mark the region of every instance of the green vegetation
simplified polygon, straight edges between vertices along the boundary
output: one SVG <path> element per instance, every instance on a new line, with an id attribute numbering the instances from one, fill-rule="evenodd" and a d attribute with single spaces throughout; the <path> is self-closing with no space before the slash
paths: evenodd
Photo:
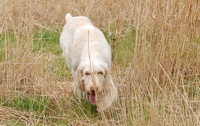
<path id="1" fill-rule="evenodd" d="M 41 30 L 35 33 L 37 34 L 34 35 L 33 48 L 33 52 L 42 51 L 40 50 L 45 51 L 43 50 L 51 52 L 53 54 L 61 54 L 61 51 L 59 43 L 59 35 L 58 33 L 53 31 L 54 30 L 45 30 L 43 29 Z"/>
<path id="2" fill-rule="evenodd" d="M 50 104 L 50 99 L 44 97 L 38 96 L 40 97 L 35 97 L 35 98 L 32 96 L 25 98 L 21 96 L 17 96 L 19 97 L 15 97 L 7 101 L 3 104 L 3 106 L 7 106 L 10 107 L 18 109 L 16 110 L 28 111 L 41 113 L 45 111 L 47 107 L 48 109 Z"/>

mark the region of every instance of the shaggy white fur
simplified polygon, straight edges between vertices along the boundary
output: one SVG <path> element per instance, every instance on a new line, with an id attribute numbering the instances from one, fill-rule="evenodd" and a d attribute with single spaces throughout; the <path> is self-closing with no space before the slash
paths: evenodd
<path id="1" fill-rule="evenodd" d="M 72 73 L 73 79 L 74 79 L 73 88 L 74 93 L 78 96 L 79 99 L 86 97 L 91 103 L 97 105 L 98 110 L 104 110 L 112 105 L 113 102 L 116 101 L 118 92 L 116 87 L 111 76 L 111 51 L 110 47 L 105 38 L 103 34 L 99 29 L 95 27 L 87 17 L 83 16 L 73 17 L 68 13 L 65 17 L 66 23 L 61 34 L 60 39 L 60 45 L 62 49 L 63 53 L 63 57 L 64 57 L 67 64 Z"/>

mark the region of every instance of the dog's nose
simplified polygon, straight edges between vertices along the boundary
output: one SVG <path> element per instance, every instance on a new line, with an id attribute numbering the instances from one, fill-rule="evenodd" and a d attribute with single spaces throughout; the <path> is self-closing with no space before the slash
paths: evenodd
<path id="1" fill-rule="evenodd" d="M 91 87 L 90 88 L 91 91 L 95 91 L 94 87 L 93 86 Z M 96 91 L 98 91 L 98 87 L 96 87 Z"/>
<path id="2" fill-rule="evenodd" d="M 91 89 L 89 90 L 94 91 L 94 87 L 93 86 L 89 88 Z"/>
<path id="3" fill-rule="evenodd" d="M 90 90 L 92 94 L 95 94 L 95 91 L 93 86 L 89 88 L 91 89 Z"/>
<path id="4" fill-rule="evenodd" d="M 90 91 L 93 95 L 94 94 L 96 93 L 94 92 L 99 90 L 98 89 L 96 86 L 96 91 L 94 87 L 93 87 L 94 86 L 90 87 Z"/>

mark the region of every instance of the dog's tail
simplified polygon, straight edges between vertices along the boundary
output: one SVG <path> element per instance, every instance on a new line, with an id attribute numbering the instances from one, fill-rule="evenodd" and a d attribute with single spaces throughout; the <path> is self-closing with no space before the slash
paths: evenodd
<path id="1" fill-rule="evenodd" d="M 67 13 L 65 17 L 66 23 L 67 21 L 68 20 L 72 18 L 72 17 L 70 13 Z"/>

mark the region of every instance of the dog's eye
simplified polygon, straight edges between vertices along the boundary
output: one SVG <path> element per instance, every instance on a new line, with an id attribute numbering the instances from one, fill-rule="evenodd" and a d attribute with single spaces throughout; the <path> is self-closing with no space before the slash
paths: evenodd
<path id="1" fill-rule="evenodd" d="M 99 71 L 101 72 L 98 72 L 99 75 L 103 75 L 103 72 Z"/>
<path id="2" fill-rule="evenodd" d="M 88 72 L 86 72 L 85 75 L 88 76 L 91 74 Z"/>

